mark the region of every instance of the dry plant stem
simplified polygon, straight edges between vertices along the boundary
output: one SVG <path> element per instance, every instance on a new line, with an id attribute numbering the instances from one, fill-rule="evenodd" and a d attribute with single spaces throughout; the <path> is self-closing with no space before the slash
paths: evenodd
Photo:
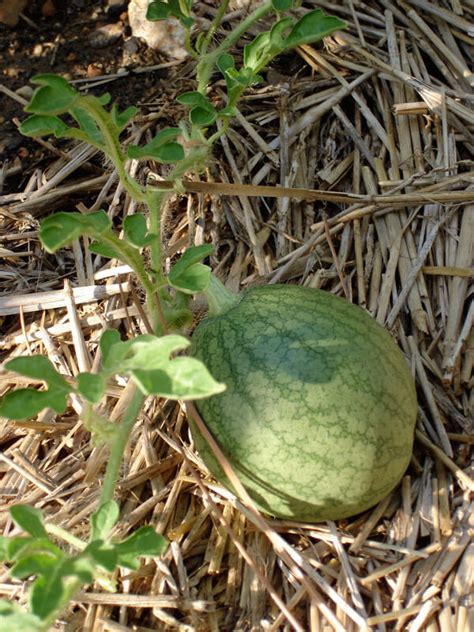
<path id="1" fill-rule="evenodd" d="M 127 444 L 130 433 L 136 421 L 142 407 L 145 397 L 135 386 L 131 401 L 120 422 L 116 428 L 116 432 L 111 443 L 110 454 L 100 498 L 99 506 L 113 499 L 116 484 L 119 474 L 125 448 Z"/>

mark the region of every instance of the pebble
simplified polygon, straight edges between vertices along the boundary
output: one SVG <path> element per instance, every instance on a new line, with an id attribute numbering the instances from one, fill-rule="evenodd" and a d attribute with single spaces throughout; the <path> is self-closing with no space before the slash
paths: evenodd
<path id="1" fill-rule="evenodd" d="M 27 100 L 30 100 L 33 94 L 33 89 L 31 86 L 25 85 L 15 90 L 15 92 L 18 96 L 22 97 Z"/>
<path id="2" fill-rule="evenodd" d="M 92 78 L 99 76 L 105 72 L 101 68 L 94 64 L 89 64 L 87 67 L 86 73 L 87 77 Z"/>
<path id="3" fill-rule="evenodd" d="M 174 59 L 183 59 L 187 56 L 187 52 L 184 46 L 184 30 L 178 20 L 171 18 L 164 21 L 160 21 L 152 22 L 146 19 L 146 13 L 148 5 L 148 0 L 131 0 L 128 9 L 129 22 L 133 36 L 144 39 L 148 46 Z"/>
<path id="4" fill-rule="evenodd" d="M 88 36 L 90 46 L 95 49 L 105 48 L 117 42 L 123 36 L 123 26 L 119 21 L 118 23 L 105 25 L 98 28 Z"/>
<path id="5" fill-rule="evenodd" d="M 108 16 L 118 16 L 127 9 L 128 0 L 108 0 L 106 4 L 105 11 Z"/>

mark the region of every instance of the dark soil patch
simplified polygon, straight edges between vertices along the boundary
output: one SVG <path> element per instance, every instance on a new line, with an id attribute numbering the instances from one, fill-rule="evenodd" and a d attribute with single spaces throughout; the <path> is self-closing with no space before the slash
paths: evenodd
<path id="1" fill-rule="evenodd" d="M 127 3 L 86 0 L 55 1 L 55 15 L 44 16 L 44 0 L 37 0 L 30 3 L 25 12 L 28 21 L 22 18 L 14 28 L 0 24 L 0 84 L 27 101 L 31 94 L 30 78 L 43 73 L 56 73 L 72 81 L 119 73 L 124 75 L 90 90 L 94 93 L 100 94 L 107 91 L 121 108 L 147 100 L 156 91 L 157 81 L 167 75 L 166 69 L 137 74 L 125 72 L 137 68 L 155 65 L 168 60 L 147 47 L 145 43 L 132 36 L 128 22 Z M 45 154 L 39 143 L 19 135 L 15 121 L 24 119 L 23 104 L 0 91 L 0 161 L 7 162 L 7 167 L 24 174 Z M 21 184 L 16 177 L 8 177 L 2 193 L 7 193 L 18 189 Z"/>

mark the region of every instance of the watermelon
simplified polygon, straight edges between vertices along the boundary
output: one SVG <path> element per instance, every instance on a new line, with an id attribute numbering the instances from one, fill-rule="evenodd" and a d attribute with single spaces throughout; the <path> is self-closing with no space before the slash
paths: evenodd
<path id="1" fill-rule="evenodd" d="M 360 308 L 325 291 L 289 285 L 270 285 L 251 288 L 236 299 L 224 301 L 224 312 L 201 321 L 192 336 L 192 354 L 204 362 L 215 379 L 227 385 L 227 391 L 196 403 L 199 413 L 257 506 L 265 513 L 281 518 L 307 522 L 342 519 L 359 513 L 373 506 L 395 488 L 408 466 L 412 452 L 417 406 L 414 383 L 406 360 L 388 332 Z M 196 448 L 210 472 L 225 485 L 231 488 L 213 452 L 191 418 L 190 423 Z"/>

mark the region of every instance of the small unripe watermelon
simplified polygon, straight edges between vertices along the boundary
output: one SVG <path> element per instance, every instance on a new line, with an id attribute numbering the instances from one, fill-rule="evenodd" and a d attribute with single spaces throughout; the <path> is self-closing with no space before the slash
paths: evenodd
<path id="1" fill-rule="evenodd" d="M 192 354 L 205 363 L 214 378 L 227 384 L 226 392 L 195 402 L 198 410 L 243 484 L 260 509 L 273 516 L 300 521 L 314 521 L 345 518 L 366 510 L 385 497 L 399 482 L 409 463 L 412 451 L 417 407 L 414 383 L 405 358 L 387 331 L 360 308 L 324 291 L 288 285 L 257 286 L 245 292 L 240 300 L 220 315 L 207 318 L 198 325 L 192 338 Z M 191 427 L 196 446 L 204 462 L 217 479 L 230 486 L 210 447 L 191 420 Z"/>

